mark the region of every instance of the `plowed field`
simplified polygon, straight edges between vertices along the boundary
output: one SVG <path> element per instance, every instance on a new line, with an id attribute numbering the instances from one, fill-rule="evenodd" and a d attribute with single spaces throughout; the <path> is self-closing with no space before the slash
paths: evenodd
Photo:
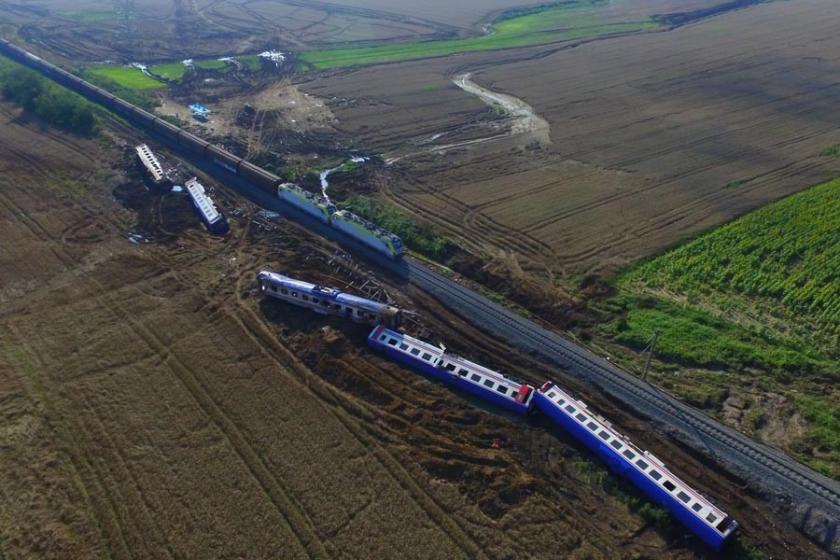
<path id="1" fill-rule="evenodd" d="M 528 269 L 573 276 L 590 272 L 607 273 L 756 207 L 839 174 L 840 159 L 820 154 L 840 141 L 836 111 L 840 88 L 837 84 L 840 15 L 829 0 L 765 3 L 724 14 L 671 30 L 548 48 L 542 47 L 370 67 L 320 77 L 305 85 L 307 91 L 330 99 L 341 128 L 360 145 L 399 155 L 385 195 L 479 252 L 513 251 Z M 528 134 L 496 141 L 463 142 L 497 135 L 505 120 L 478 99 L 453 85 L 452 78 L 467 70 L 480 86 L 521 99 L 550 124 L 550 146 L 538 146 Z"/>

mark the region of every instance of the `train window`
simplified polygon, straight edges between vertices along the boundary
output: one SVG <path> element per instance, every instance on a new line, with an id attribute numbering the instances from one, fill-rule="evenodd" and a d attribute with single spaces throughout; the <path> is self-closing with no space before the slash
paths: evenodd
<path id="1" fill-rule="evenodd" d="M 473 374 L 470 379 L 473 381 L 478 382 L 480 382 L 482 378 L 481 377 L 481 376 L 477 374 Z"/>
<path id="2" fill-rule="evenodd" d="M 706 520 L 710 523 L 714 523 L 717 519 L 717 517 L 712 513 L 710 513 L 706 518 Z"/>
<path id="3" fill-rule="evenodd" d="M 623 444 L 617 439 L 615 439 L 610 442 L 610 445 L 616 449 L 616 450 L 620 450 L 623 446 Z"/>
<path id="4" fill-rule="evenodd" d="M 427 361 L 431 359 L 432 355 L 428 353 L 424 353 L 422 356 L 422 359 Z"/>
<path id="5" fill-rule="evenodd" d="M 635 458 L 635 453 L 634 453 L 628 449 L 623 452 L 623 455 L 629 459 L 632 460 Z"/>
<path id="6" fill-rule="evenodd" d="M 309 301 L 309 297 L 308 296 L 304 294 L 305 295 L 302 295 L 303 302 L 304 301 Z"/>
<path id="7" fill-rule="evenodd" d="M 341 309 L 341 305 L 337 304 L 333 304 L 332 307 L 332 308 L 336 310 L 340 310 Z"/>
<path id="8" fill-rule="evenodd" d="M 565 400 L 561 398 L 557 402 L 558 405 L 561 406 L 565 403 Z"/>
<path id="9" fill-rule="evenodd" d="M 503 394 L 507 394 L 507 388 L 501 385 L 498 385 L 496 389 L 499 393 Z"/>
<path id="10" fill-rule="evenodd" d="M 550 392 L 548 395 L 548 396 L 550 399 L 554 399 L 557 395 L 555 392 Z"/>
<path id="11" fill-rule="evenodd" d="M 587 418 L 584 414 L 581 413 L 576 415 L 576 417 L 579 421 L 584 422 L 588 419 Z"/>
<path id="12" fill-rule="evenodd" d="M 444 367 L 451 372 L 455 372 L 456 368 L 455 364 L 449 363 Z"/>
<path id="13" fill-rule="evenodd" d="M 469 371 L 463 368 L 461 368 L 460 370 L 459 368 L 458 374 L 463 377 L 465 377 L 468 375 Z"/>
<path id="14" fill-rule="evenodd" d="M 329 302 L 325 301 L 321 301 L 320 305 L 323 307 L 328 308 L 330 306 Z"/>
<path id="15" fill-rule="evenodd" d="M 599 433 L 599 437 L 606 441 L 607 440 L 610 438 L 610 435 L 607 431 L 603 430 Z"/>
<path id="16" fill-rule="evenodd" d="M 398 340 L 394 338 L 390 338 L 388 342 L 389 345 L 394 346 L 397 344 Z"/>
<path id="17" fill-rule="evenodd" d="M 493 381 L 489 379 L 485 379 L 484 381 L 484 385 L 491 388 L 494 386 L 494 382 Z"/>
<path id="18" fill-rule="evenodd" d="M 410 352 L 411 354 L 416 356 L 419 355 L 420 351 L 418 348 L 412 348 Z"/>
<path id="19" fill-rule="evenodd" d="M 288 290 L 286 288 L 282 288 L 281 291 L 282 294 L 284 295 L 288 295 Z"/>
<path id="20" fill-rule="evenodd" d="M 404 351 L 408 349 L 408 345 L 404 344 L 406 343 L 401 343 L 399 347 L 400 349 Z"/>
<path id="21" fill-rule="evenodd" d="M 701 503 L 697 502 L 692 506 L 692 510 L 696 512 L 700 512 L 701 511 L 703 507 Z"/>
<path id="22" fill-rule="evenodd" d="M 369 319 L 374 319 L 377 317 L 373 314 L 368 314 Z"/>
<path id="23" fill-rule="evenodd" d="M 644 470 L 648 468 L 649 466 L 644 460 L 640 459 L 635 464 Z"/>
<path id="24" fill-rule="evenodd" d="M 272 286 L 270 287 L 271 291 L 276 292 L 277 292 L 277 288 L 276 286 Z"/>
<path id="25" fill-rule="evenodd" d="M 587 425 L 587 426 L 590 430 L 595 431 L 598 429 L 598 425 L 597 424 L 593 422 L 589 422 Z"/>
<path id="26" fill-rule="evenodd" d="M 690 498 L 685 492 L 681 491 L 677 494 L 678 498 L 685 503 L 689 503 L 690 499 Z"/>
<path id="27" fill-rule="evenodd" d="M 655 470 L 651 470 L 649 474 L 653 479 L 658 481 L 662 476 L 659 472 Z"/>
<path id="28" fill-rule="evenodd" d="M 314 298 L 313 296 L 312 301 L 312 302 L 316 304 L 320 303 L 320 300 L 318 298 Z"/>
<path id="29" fill-rule="evenodd" d="M 382 334 L 379 338 L 381 342 L 382 341 L 386 340 L 387 336 L 386 334 Z"/>
<path id="30" fill-rule="evenodd" d="M 666 479 L 663 483 L 663 485 L 666 489 L 670 491 L 674 491 L 676 488 L 675 484 L 671 482 L 672 481 Z"/>
<path id="31" fill-rule="evenodd" d="M 566 408 L 566 410 L 570 413 L 574 413 L 576 410 L 572 405 L 568 405 Z"/>

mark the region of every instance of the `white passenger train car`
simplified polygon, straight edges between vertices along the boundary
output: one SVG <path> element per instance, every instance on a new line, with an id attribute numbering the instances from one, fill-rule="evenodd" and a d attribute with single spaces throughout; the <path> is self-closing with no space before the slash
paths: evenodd
<path id="1" fill-rule="evenodd" d="M 346 293 L 334 288 L 325 287 L 291 278 L 271 271 L 261 271 L 257 276 L 261 292 L 268 296 L 282 300 L 297 306 L 308 308 L 320 314 L 340 316 L 355 322 L 372 325 L 384 324 L 394 328 L 399 327 L 401 320 L 401 310 L 395 307 L 368 299 Z"/>

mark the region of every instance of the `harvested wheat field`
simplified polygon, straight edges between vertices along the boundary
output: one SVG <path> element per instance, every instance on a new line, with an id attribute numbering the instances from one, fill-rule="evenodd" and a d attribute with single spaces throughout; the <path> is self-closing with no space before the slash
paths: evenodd
<path id="1" fill-rule="evenodd" d="M 314 78 L 302 87 L 329 100 L 341 128 L 363 148 L 381 150 L 392 163 L 393 175 L 382 195 L 441 228 L 465 246 L 484 253 L 513 251 L 525 269 L 558 277 L 608 273 L 766 203 L 832 177 L 840 171 L 840 159 L 820 154 L 840 141 L 836 108 L 840 90 L 837 84 L 840 15 L 830 0 L 765 3 L 703 19 L 681 27 L 595 41 L 472 54 L 338 71 Z M 458 87 L 452 80 L 468 72 L 477 85 L 521 100 L 549 125 L 549 133 L 516 132 L 517 117 Z"/>
<path id="2" fill-rule="evenodd" d="M 92 142 L 45 130 L 5 103 L 0 106 L 0 230 L 5 241 L 0 250 L 0 412 L 4 432 L 0 448 L 0 479 L 5 505 L 0 516 L 0 549 L 4 558 L 528 558 L 705 557 L 704 548 L 623 484 L 618 484 L 575 443 L 535 419 L 527 422 L 497 413 L 368 352 L 363 345 L 367 330 L 259 298 L 253 279 L 265 266 L 335 286 L 375 281 L 402 306 L 420 311 L 419 333 L 533 382 L 559 375 L 468 327 L 419 292 L 403 293 L 387 279 L 345 259 L 331 260 L 335 250 L 291 223 L 265 221 L 248 202 L 218 184 L 214 195 L 231 218 L 232 233 L 227 238 L 210 238 L 182 198 L 148 194 L 129 162 L 132 133 L 117 126 L 95 150 Z M 744 524 L 744 541 L 774 554 L 818 558 L 822 553 L 772 513 L 764 501 L 744 494 L 739 481 L 714 474 L 702 462 L 584 388 L 583 395 L 641 443 L 665 458 L 694 486 L 713 495 Z"/>

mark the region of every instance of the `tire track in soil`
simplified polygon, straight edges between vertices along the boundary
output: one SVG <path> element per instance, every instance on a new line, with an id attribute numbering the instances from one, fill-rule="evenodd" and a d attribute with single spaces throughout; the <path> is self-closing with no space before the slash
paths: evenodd
<path id="1" fill-rule="evenodd" d="M 68 457 L 74 476 L 74 484 L 85 499 L 87 511 L 92 515 L 108 558 L 135 558 L 128 544 L 124 527 L 117 512 L 118 508 L 101 475 L 94 465 L 91 457 L 80 452 L 84 447 L 79 438 L 81 431 L 75 421 L 62 415 L 52 395 L 48 392 L 39 376 L 23 374 L 27 377 L 27 393 L 43 407 L 45 422 L 58 441 L 61 452 Z M 6 324 L 6 332 L 12 335 L 15 347 L 25 354 L 28 362 L 36 365 L 39 371 L 47 371 L 46 365 L 42 362 L 37 352 L 33 351 L 24 338 L 11 325 Z M 17 371 L 28 371 L 27 366 L 18 359 Z"/>
<path id="2" fill-rule="evenodd" d="M 305 522 L 299 518 L 306 515 L 296 512 L 291 500 L 277 480 L 244 438 L 235 425 L 209 395 L 191 370 L 151 331 L 139 323 L 116 302 L 105 300 L 111 295 L 104 291 L 102 285 L 89 275 L 88 279 L 95 285 L 99 293 L 91 298 L 103 303 L 111 313 L 125 324 L 131 326 L 134 333 L 152 352 L 161 357 L 191 395 L 196 403 L 214 423 L 240 458 L 256 481 L 262 488 L 285 522 L 290 533 L 296 537 L 307 557 L 314 560 L 329 557 L 307 517 Z M 57 259 L 69 268 L 77 263 L 73 258 L 52 248 L 56 241 L 37 221 L 25 215 L 10 199 L 0 192 L 0 203 L 12 209 L 13 214 L 22 217 L 24 223 L 41 241 L 50 246 Z M 133 557 L 129 550 L 122 530 L 121 540 L 129 557 Z M 114 500 L 109 495 L 112 511 L 116 512 Z"/>
<path id="3" fill-rule="evenodd" d="M 485 554 L 471 536 L 458 522 L 447 514 L 445 509 L 427 492 L 414 479 L 411 475 L 393 455 L 368 435 L 364 431 L 343 407 L 327 406 L 330 401 L 338 403 L 344 400 L 352 399 L 354 407 L 362 404 L 355 399 L 339 392 L 315 375 L 288 349 L 275 340 L 256 315 L 238 301 L 236 314 L 231 316 L 240 326 L 243 331 L 269 359 L 281 365 L 285 369 L 294 371 L 298 377 L 291 377 L 304 390 L 314 395 L 326 410 L 374 457 L 391 477 L 450 539 L 460 549 L 470 558 L 487 558 Z"/>
<path id="4" fill-rule="evenodd" d="M 216 426 L 227 441 L 230 447 L 237 455 L 277 510 L 284 522 L 285 527 L 298 541 L 303 553 L 310 559 L 325 559 L 329 557 L 311 522 L 281 482 L 274 476 L 255 450 L 251 447 L 236 425 L 213 399 L 192 368 L 188 366 L 150 329 L 138 322 L 116 302 L 105 303 L 125 324 L 130 325 L 137 336 L 151 350 L 161 357 L 162 361 L 188 391 L 197 405 Z M 103 299 L 111 295 L 104 294 Z"/>

